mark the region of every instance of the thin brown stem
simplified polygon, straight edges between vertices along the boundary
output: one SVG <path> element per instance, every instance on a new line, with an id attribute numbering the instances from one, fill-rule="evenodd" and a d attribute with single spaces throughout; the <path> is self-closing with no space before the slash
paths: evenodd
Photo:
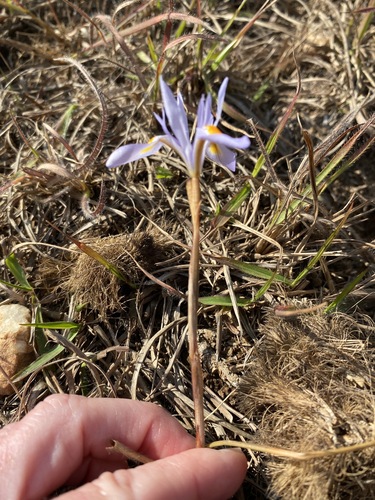
<path id="1" fill-rule="evenodd" d="M 195 176 L 188 180 L 187 189 L 191 213 L 193 235 L 189 271 L 188 298 L 188 330 L 189 354 L 191 370 L 193 397 L 195 417 L 196 437 L 196 447 L 205 447 L 205 442 L 204 420 L 203 399 L 203 378 L 199 352 L 198 349 L 198 336 L 197 332 L 198 326 L 197 315 L 198 307 L 199 285 L 199 269 L 200 247 L 200 184 L 199 177 Z"/>
<path id="2" fill-rule="evenodd" d="M 203 52 L 203 39 L 201 39 L 197 41 L 197 46 L 198 70 L 200 78 L 202 76 Z M 201 1 L 197 0 L 196 2 L 197 6 L 196 8 L 197 16 L 201 21 L 202 19 Z M 198 24 L 198 33 L 202 33 L 202 26 Z"/>

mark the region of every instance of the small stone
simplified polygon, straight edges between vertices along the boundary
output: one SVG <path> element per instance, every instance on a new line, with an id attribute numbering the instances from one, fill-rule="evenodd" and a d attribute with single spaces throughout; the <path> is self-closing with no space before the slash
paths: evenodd
<path id="1" fill-rule="evenodd" d="M 0 396 L 14 394 L 14 389 L 5 375 L 6 374 L 10 379 L 18 372 L 28 366 L 35 357 L 32 345 L 29 343 L 30 337 L 30 327 L 22 325 L 22 323 L 30 323 L 31 317 L 30 311 L 24 306 L 16 304 L 0 305 Z"/>

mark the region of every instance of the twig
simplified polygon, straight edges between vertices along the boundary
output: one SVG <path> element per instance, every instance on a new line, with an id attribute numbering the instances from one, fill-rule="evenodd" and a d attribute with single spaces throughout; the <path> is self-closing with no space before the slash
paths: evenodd
<path id="1" fill-rule="evenodd" d="M 120 454 L 124 456 L 127 460 L 131 460 L 143 464 L 153 462 L 154 460 L 136 451 L 135 451 L 121 443 L 119 441 L 113 440 L 112 442 L 112 446 L 106 448 L 108 452 L 115 452 Z"/>

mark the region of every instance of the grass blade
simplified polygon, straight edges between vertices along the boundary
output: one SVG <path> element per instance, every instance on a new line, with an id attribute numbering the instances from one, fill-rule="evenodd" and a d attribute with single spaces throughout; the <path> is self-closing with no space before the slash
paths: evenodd
<path id="1" fill-rule="evenodd" d="M 348 210 L 337 227 L 324 242 L 322 246 L 310 261 L 307 265 L 300 273 L 291 284 L 292 288 L 298 285 L 298 284 L 313 268 L 321 258 L 332 243 L 345 224 L 353 208 L 353 204 L 352 203 Z"/>
<path id="2" fill-rule="evenodd" d="M 238 261 L 237 260 L 224 257 L 220 257 L 214 256 L 213 258 L 217 261 L 224 265 L 226 265 L 231 268 L 234 268 L 246 274 L 262 279 L 267 280 L 272 279 L 279 282 L 289 285 L 291 285 L 293 282 L 284 276 L 274 272 L 270 270 L 251 263 Z"/>
<path id="3" fill-rule="evenodd" d="M 23 269 L 19 263 L 14 253 L 11 253 L 5 260 L 5 264 L 11 273 L 17 281 L 22 289 L 28 291 L 33 291 L 33 287 L 29 283 L 26 277 L 26 275 Z"/>
<path id="4" fill-rule="evenodd" d="M 209 305 L 225 307 L 233 307 L 232 299 L 228 296 L 215 295 L 215 296 L 200 297 L 198 302 L 204 305 Z M 241 307 L 245 307 L 249 305 L 253 302 L 253 299 L 245 299 L 236 297 L 236 302 L 237 306 Z"/>
<path id="5" fill-rule="evenodd" d="M 58 356 L 66 348 L 62 345 L 58 345 L 43 354 L 22 371 L 15 375 L 14 382 L 17 382 L 21 380 L 35 372 L 41 370 L 47 364 Z M 79 329 L 79 325 L 75 325 L 75 327 L 70 327 L 70 330 L 67 334 L 66 338 L 68 341 L 72 341 L 78 333 Z M 37 323 L 38 327 L 49 324 L 49 325 L 53 325 L 55 323 Z M 43 327 L 47 328 L 46 326 Z M 59 325 L 59 323 L 56 324 Z"/>
<path id="6" fill-rule="evenodd" d="M 246 183 L 241 189 L 224 207 L 217 216 L 213 219 L 211 224 L 213 229 L 217 229 L 224 225 L 233 215 L 247 198 L 250 194 L 251 190 L 250 184 Z"/>
<path id="7" fill-rule="evenodd" d="M 363 278 L 366 274 L 368 270 L 364 270 L 353 280 L 348 283 L 342 290 L 338 295 L 334 301 L 330 304 L 328 306 L 325 310 L 325 313 L 329 313 L 338 308 L 344 301 L 351 292 L 356 286 Z"/>

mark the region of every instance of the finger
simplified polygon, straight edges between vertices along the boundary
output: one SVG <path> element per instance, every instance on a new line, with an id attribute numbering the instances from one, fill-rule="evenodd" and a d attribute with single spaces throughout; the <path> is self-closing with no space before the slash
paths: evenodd
<path id="1" fill-rule="evenodd" d="M 20 422 L 9 425 L 0 432 L 0 474 L 8 480 L 0 482 L 0 498 L 14 499 L 19 498 L 25 499 L 39 498 L 65 483 L 81 467 L 81 479 L 90 480 L 104 470 L 113 470 L 117 460 L 117 468 L 123 467 L 123 459 L 117 455 L 109 454 L 106 449 L 113 438 L 153 459 L 161 458 L 194 447 L 193 440 L 176 420 L 161 408 L 153 404 L 121 399 L 103 399 L 64 395 L 55 395 L 49 397 L 37 406 Z M 108 460 L 108 469 L 103 468 L 103 464 Z M 86 477 L 82 477 L 82 470 Z"/>
<path id="2" fill-rule="evenodd" d="M 220 500 L 226 500 L 232 496 L 241 485 L 246 473 L 247 464 L 245 456 L 240 452 L 228 450 L 192 449 L 185 452 L 128 470 L 119 470 L 113 473 L 105 473 L 91 483 L 87 484 L 76 490 L 60 496 L 58 500 L 100 500 L 105 497 L 115 500 Z"/>

